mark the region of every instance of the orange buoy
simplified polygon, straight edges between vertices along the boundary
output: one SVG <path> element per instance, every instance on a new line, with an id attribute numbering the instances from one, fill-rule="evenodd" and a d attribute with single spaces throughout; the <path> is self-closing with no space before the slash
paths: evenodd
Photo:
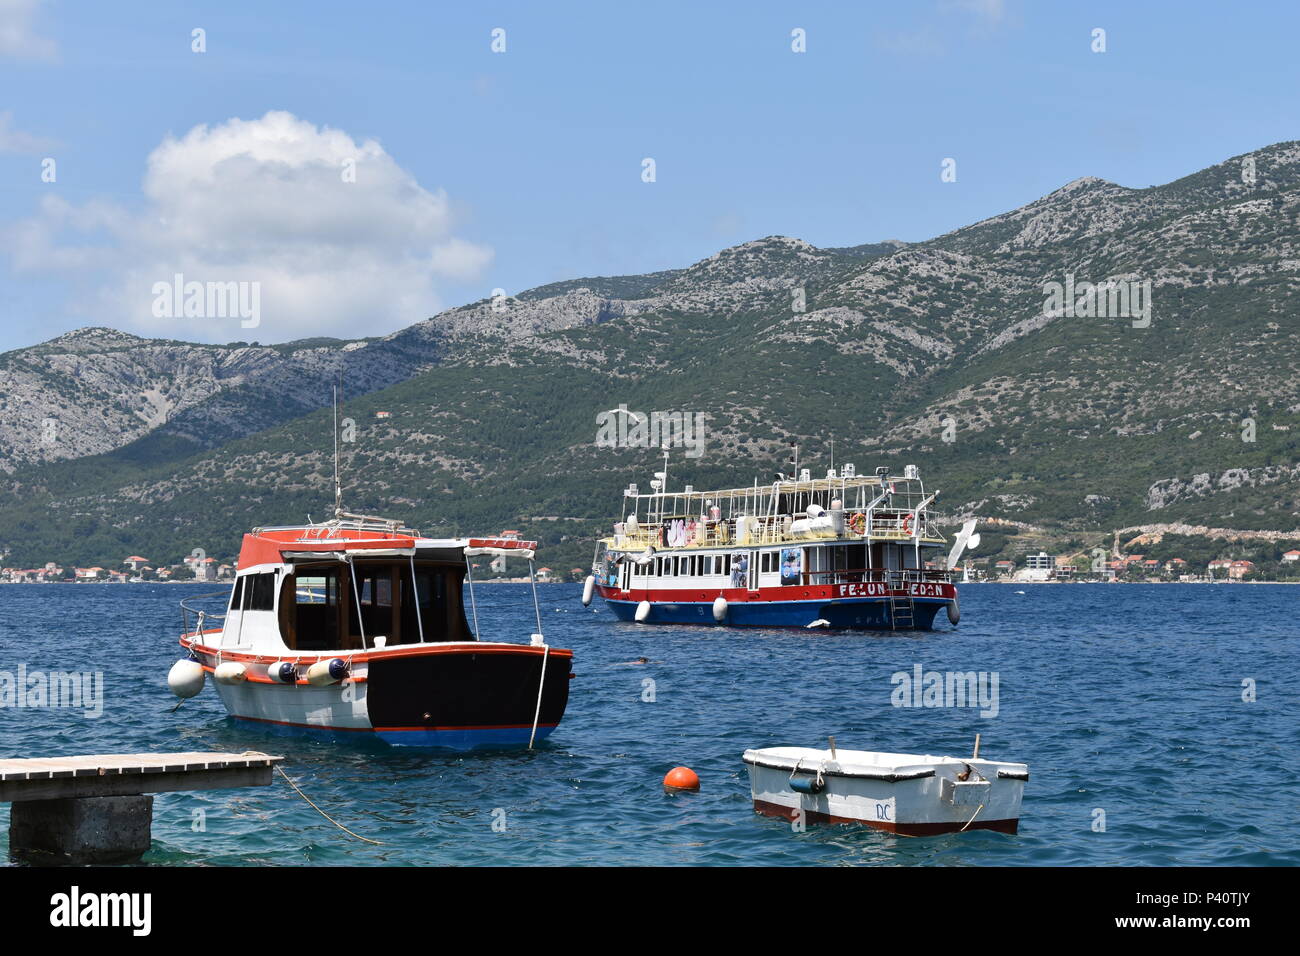
<path id="1" fill-rule="evenodd" d="M 663 781 L 663 786 L 667 789 L 696 791 L 700 789 L 700 781 L 698 776 L 692 769 L 678 766 L 668 772 Z"/>

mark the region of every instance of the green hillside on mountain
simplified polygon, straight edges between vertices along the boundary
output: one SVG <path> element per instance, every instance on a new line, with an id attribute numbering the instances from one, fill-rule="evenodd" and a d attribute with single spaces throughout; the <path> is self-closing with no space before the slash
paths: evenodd
<path id="1" fill-rule="evenodd" d="M 644 276 L 575 280 L 452 310 L 382 340 L 301 343 L 282 367 L 261 354 L 234 356 L 267 369 L 229 384 L 215 374 L 209 394 L 189 408 L 192 435 L 156 428 L 100 452 L 42 461 L 36 451 L 15 456 L 0 509 L 0 541 L 10 566 L 50 561 L 116 566 L 127 553 L 170 564 L 196 547 L 229 558 L 247 527 L 325 518 L 331 499 L 332 445 L 327 383 L 343 376 L 356 441 L 342 444 L 347 508 L 402 517 L 426 533 L 491 533 L 510 526 L 545 542 L 540 561 L 558 569 L 586 564 L 597 533 L 618 519 L 628 481 L 645 486 L 662 459 L 657 449 L 597 447 L 597 415 L 612 408 L 708 415 L 702 456 L 671 451 L 669 481 L 702 487 L 770 481 L 795 441 L 813 472 L 851 460 L 861 470 L 914 463 L 942 494 L 938 507 L 948 517 L 998 518 L 1079 548 L 1119 528 L 1168 523 L 1275 532 L 1300 528 L 1300 292 L 1300 145 L 1288 142 L 1252 153 L 1256 182 L 1243 182 L 1241 156 L 1164 186 L 1140 190 L 1084 179 L 1013 212 L 925 242 L 821 250 L 795 238 L 771 237 L 734 247 L 686 268 Z M 1045 283 L 1150 282 L 1151 318 L 1053 315 L 1046 307 Z M 286 403 L 276 392 L 297 362 L 310 363 L 315 384 Z M 133 392 L 105 365 L 102 403 L 130 403 Z M 250 407 L 266 409 L 256 430 L 230 423 Z M 985 551 L 1014 548 L 1013 536 L 991 534 Z M 1 357 L 0 367 L 26 362 L 21 351 Z"/>

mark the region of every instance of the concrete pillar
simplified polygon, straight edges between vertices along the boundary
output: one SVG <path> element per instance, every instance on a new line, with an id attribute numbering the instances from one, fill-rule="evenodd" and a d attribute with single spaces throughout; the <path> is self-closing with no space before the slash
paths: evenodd
<path id="1" fill-rule="evenodd" d="M 11 856 L 27 862 L 45 864 L 92 864 L 134 862 L 150 849 L 151 841 L 152 795 L 128 795 L 16 801 L 12 804 L 9 840 Z"/>

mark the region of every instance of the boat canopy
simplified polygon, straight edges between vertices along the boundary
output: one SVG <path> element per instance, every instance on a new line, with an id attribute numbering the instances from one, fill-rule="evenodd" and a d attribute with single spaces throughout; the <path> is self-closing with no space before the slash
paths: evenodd
<path id="1" fill-rule="evenodd" d="M 461 561 L 471 553 L 511 554 L 524 558 L 533 558 L 537 543 L 513 538 L 427 538 L 410 529 L 382 530 L 366 527 L 352 527 L 331 524 L 258 529 L 244 535 L 237 566 L 240 571 L 253 566 L 316 558 L 322 560 L 347 560 L 354 557 L 379 557 L 410 556 L 435 560 Z"/>

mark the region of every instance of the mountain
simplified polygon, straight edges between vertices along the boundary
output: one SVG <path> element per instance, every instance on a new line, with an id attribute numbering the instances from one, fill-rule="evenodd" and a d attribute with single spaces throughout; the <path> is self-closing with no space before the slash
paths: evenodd
<path id="1" fill-rule="evenodd" d="M 655 449 L 597 447 L 597 414 L 616 407 L 709 415 L 702 456 L 671 455 L 671 480 L 703 486 L 769 480 L 797 440 L 803 460 L 820 469 L 835 463 L 920 465 L 948 515 L 1000 520 L 984 553 L 1048 542 L 1068 550 L 1110 541 L 1113 528 L 1167 525 L 1300 533 L 1300 400 L 1295 391 L 1300 341 L 1300 144 L 1283 142 L 1161 186 L 1135 190 L 1092 178 L 1077 180 L 1031 204 L 925 242 L 821 249 L 795 238 L 772 236 L 727 249 L 686 268 L 647 275 L 572 280 L 447 311 L 382 339 L 201 347 L 88 329 L 0 357 L 0 429 L 7 496 L 0 506 L 0 544 L 20 566 L 49 560 L 114 566 L 131 552 L 173 562 L 196 546 L 229 557 L 245 527 L 323 517 L 330 500 L 329 386 L 342 378 L 356 441 L 343 444 L 348 508 L 406 517 L 427 533 L 519 527 L 545 542 L 542 560 L 556 568 L 585 564 L 596 532 L 616 520 L 627 481 L 645 482 L 662 459 Z M 46 449 L 38 425 L 52 417 L 68 445 Z M 1075 292 L 1066 308 L 1054 288 Z"/>

